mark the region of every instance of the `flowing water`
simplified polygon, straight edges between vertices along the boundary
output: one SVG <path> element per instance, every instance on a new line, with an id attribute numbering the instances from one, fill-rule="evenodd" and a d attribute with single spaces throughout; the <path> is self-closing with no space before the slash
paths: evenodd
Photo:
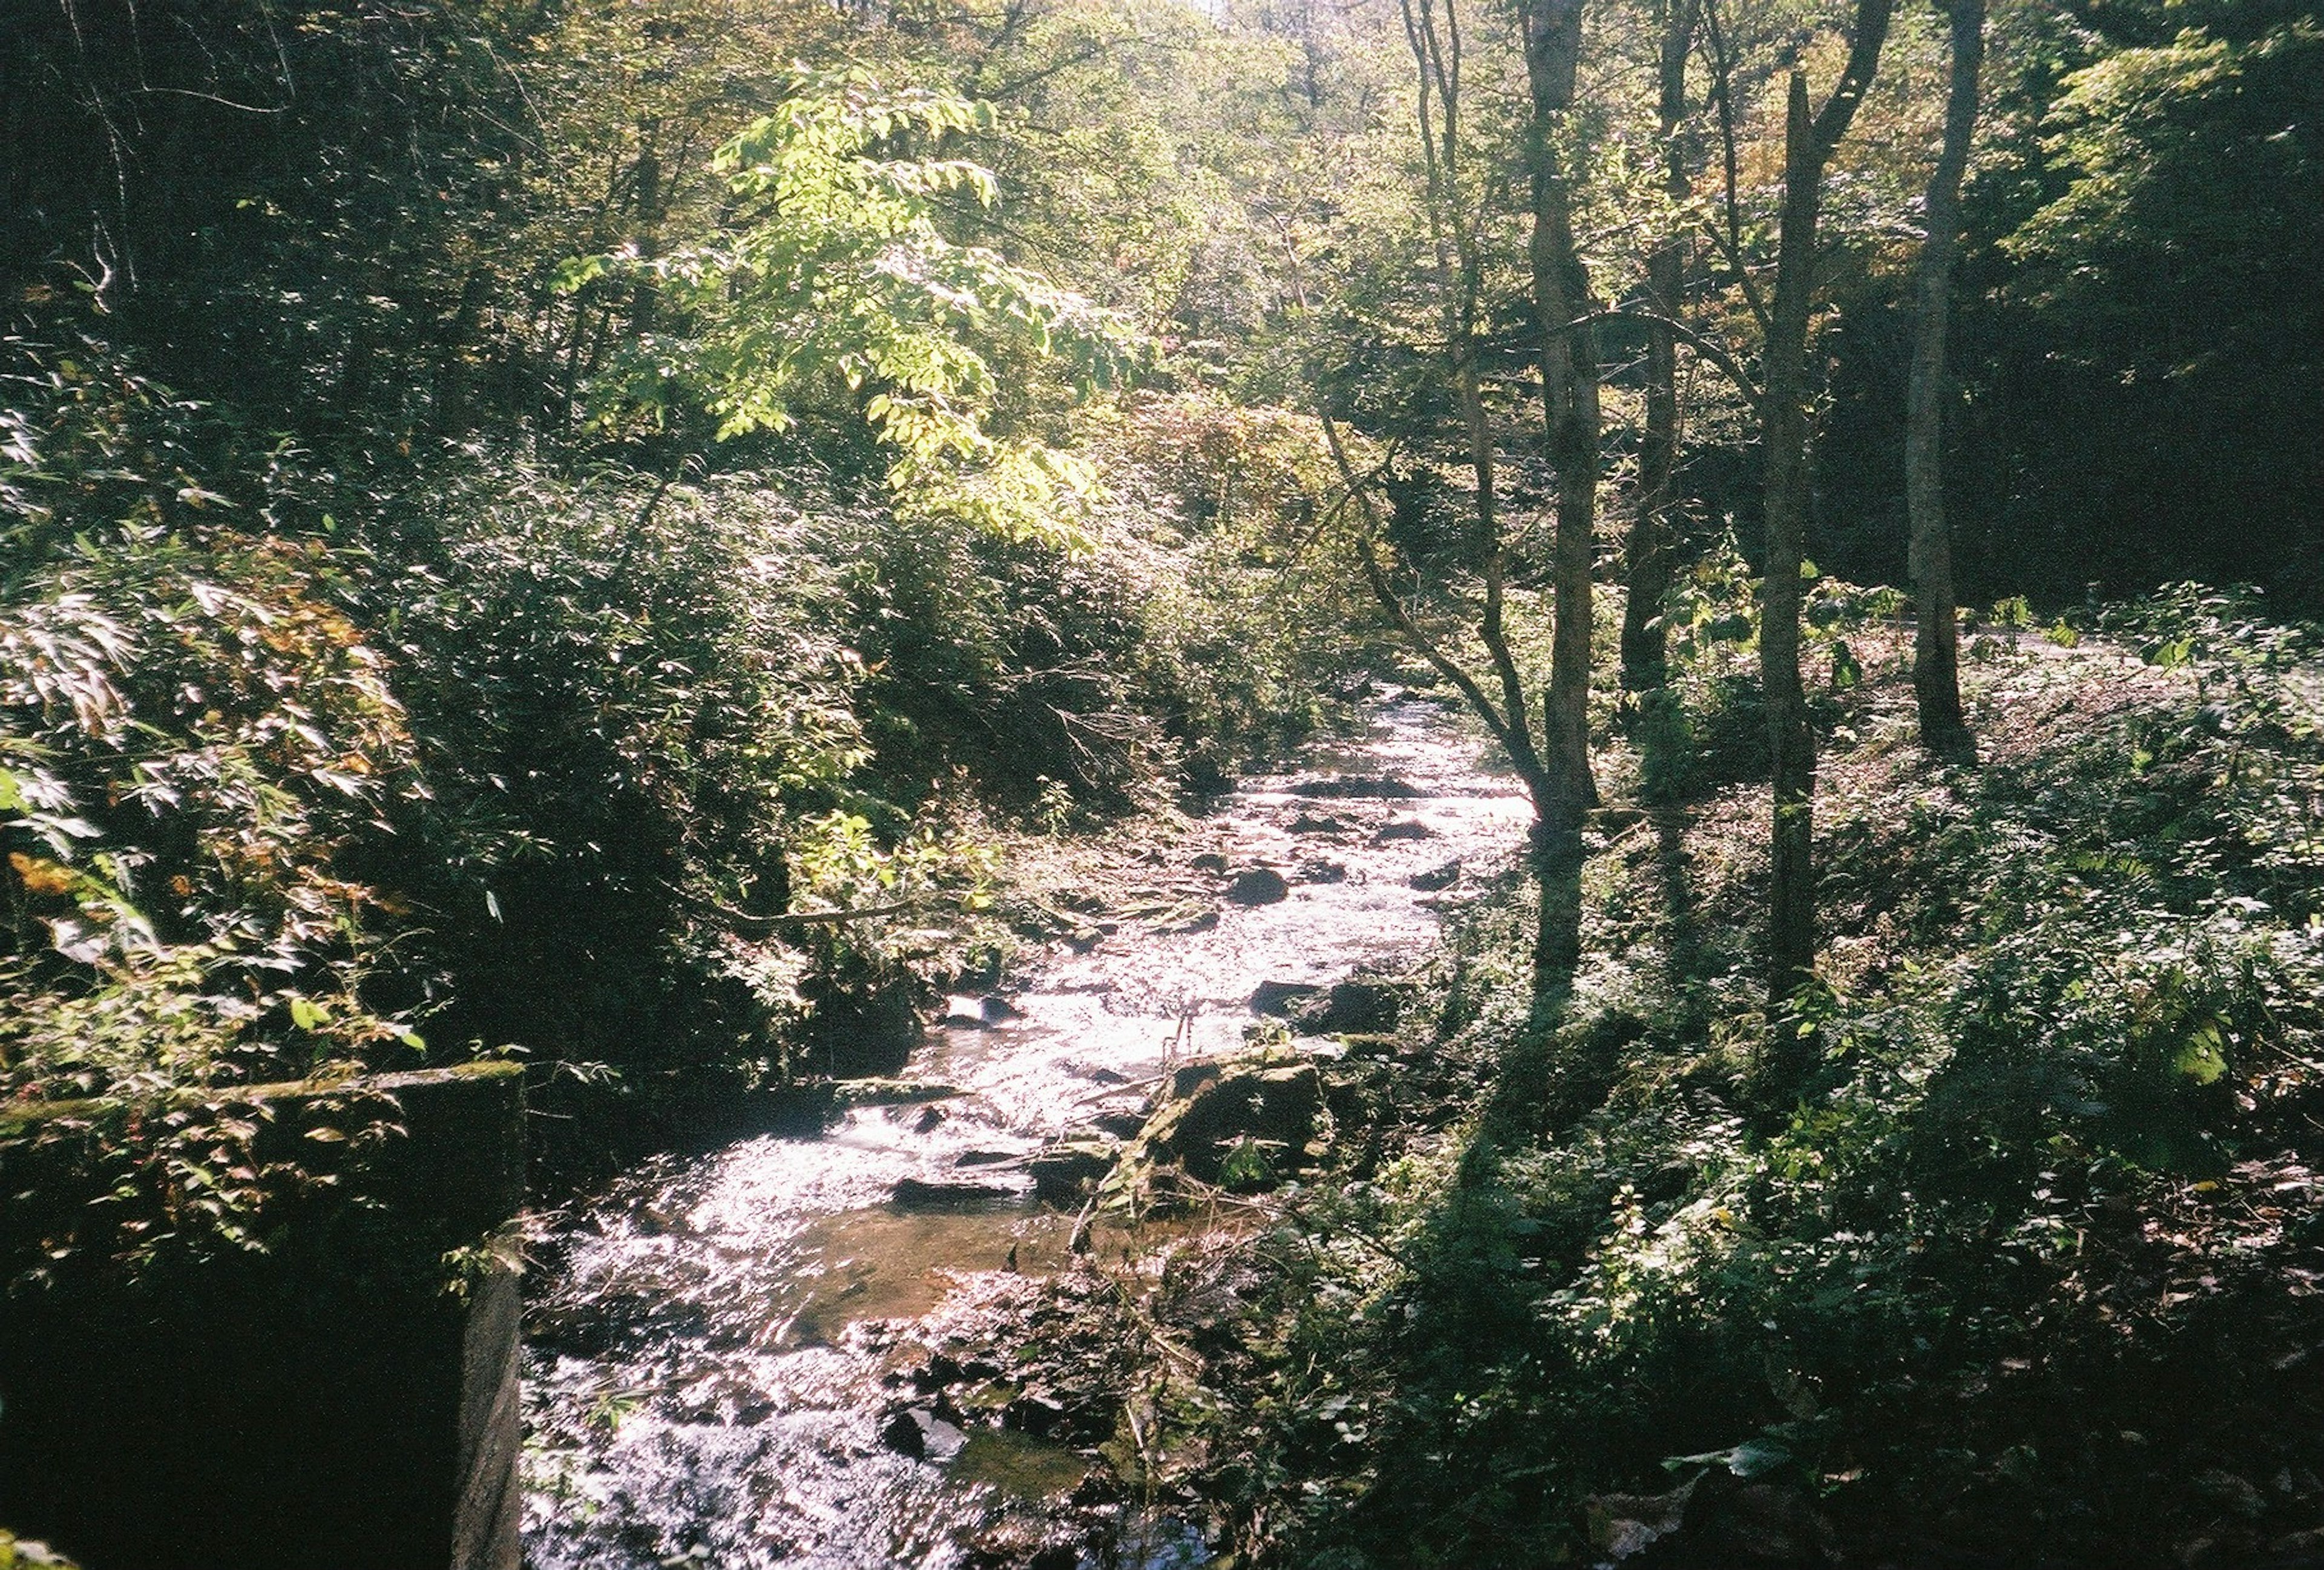
<path id="1" fill-rule="evenodd" d="M 1023 1159 L 1052 1140 L 1133 1120 L 1166 1065 L 1237 1051 L 1256 1018 L 1250 1002 L 1262 982 L 1322 984 L 1418 952 L 1434 935 L 1441 889 L 1518 845 L 1528 813 L 1511 785 L 1480 771 L 1476 749 L 1432 701 L 1389 693 L 1368 709 L 1368 732 L 1287 775 L 1252 779 L 1214 804 L 1205 824 L 1216 909 L 1166 931 L 1125 922 L 1084 954 L 1060 947 L 1010 997 L 1018 1017 L 931 1030 L 906 1073 L 957 1089 L 939 1103 L 853 1109 L 819 1137 L 748 1139 L 702 1157 L 657 1160 L 551 1220 L 534 1282 L 525 1372 L 530 1444 L 525 1556 L 535 1570 L 627 1570 L 665 1565 L 941 1567 L 984 1564 L 997 1526 L 1051 1511 L 1084 1470 L 1075 1453 L 1000 1430 L 977 1429 L 948 1461 L 913 1459 L 882 1441 L 893 1404 L 888 1376 L 925 1316 L 991 1271 L 1048 1271 L 1062 1261 L 1074 1217 L 1034 1200 Z M 1248 907 L 1224 897 L 1234 874 L 1269 866 L 1289 884 L 1287 897 Z M 1117 1542 L 1112 1563 L 1188 1563 L 1183 1535 L 1148 1552 Z"/>

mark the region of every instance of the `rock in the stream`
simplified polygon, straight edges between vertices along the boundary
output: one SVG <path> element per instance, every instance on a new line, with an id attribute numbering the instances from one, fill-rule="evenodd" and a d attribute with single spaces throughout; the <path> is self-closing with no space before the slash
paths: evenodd
<path id="1" fill-rule="evenodd" d="M 908 1178 L 899 1180 L 890 1192 L 893 1204 L 908 1210 L 934 1210 L 974 1208 L 1019 1198 L 1018 1190 L 994 1184 L 968 1181 L 930 1181 Z"/>
<path id="2" fill-rule="evenodd" d="M 1066 1141 L 1053 1146 L 1035 1157 L 1029 1164 L 1037 1196 L 1054 1203 L 1065 1204 L 1078 1203 L 1112 1168 L 1117 1154 L 1112 1146 L 1096 1141 Z"/>
<path id="3" fill-rule="evenodd" d="M 1283 875 L 1272 868 L 1259 865 L 1237 874 L 1225 893 L 1231 902 L 1245 906 L 1256 906 L 1281 901 L 1289 896 L 1289 884 Z"/>
<path id="4" fill-rule="evenodd" d="M 1133 1139 L 1142 1130 L 1146 1119 L 1144 1112 L 1132 1107 L 1100 1111 L 1089 1119 L 1090 1126 L 1101 1132 L 1120 1140 Z"/>
<path id="5" fill-rule="evenodd" d="M 1402 983 L 1354 979 L 1338 983 L 1291 1012 L 1293 1026 L 1304 1033 L 1327 1036 L 1348 1033 L 1378 1034 L 1395 1030 L 1410 988 Z"/>
<path id="6" fill-rule="evenodd" d="M 879 1106 L 921 1104 L 952 1099 L 962 1094 L 957 1087 L 945 1083 L 877 1077 L 868 1077 L 836 1081 L 829 1088 L 830 1105 L 836 1111 Z"/>
<path id="7" fill-rule="evenodd" d="M 973 996 L 954 994 L 946 999 L 946 1011 L 939 1023 L 947 1028 L 989 1029 L 1023 1017 L 1021 1011 L 1005 999 L 996 995 Z"/>
<path id="8" fill-rule="evenodd" d="M 890 1449 L 913 1459 L 941 1463 L 954 1459 L 964 1445 L 967 1438 L 961 1429 L 925 1408 L 911 1408 L 897 1413 L 882 1429 L 881 1438 Z"/>
<path id="9" fill-rule="evenodd" d="M 1448 888 L 1458 882 L 1462 873 L 1462 861 L 1454 860 L 1436 868 L 1416 874 L 1408 880 L 1408 886 L 1422 892 L 1436 892 Z"/>
<path id="10" fill-rule="evenodd" d="M 1313 1135 L 1321 1098 L 1321 1081 L 1313 1063 L 1277 1067 L 1240 1067 L 1222 1073 L 1216 1080 L 1161 1108 L 1148 1123 L 1144 1136 L 1147 1148 L 1157 1156 L 1179 1161 L 1190 1175 L 1206 1181 L 1218 1181 L 1227 1145 L 1247 1138 L 1280 1143 L 1296 1159 Z"/>
<path id="11" fill-rule="evenodd" d="M 1300 882 L 1311 883 L 1334 883 L 1345 882 L 1350 874 L 1345 864 L 1322 859 L 1302 860 L 1296 868 Z"/>
<path id="12" fill-rule="evenodd" d="M 1382 825 L 1372 836 L 1373 844 L 1386 844 L 1399 841 L 1419 840 L 1433 837 L 1435 832 L 1425 824 L 1416 819 L 1397 819 Z"/>
<path id="13" fill-rule="evenodd" d="M 1166 935 L 1185 935 L 1212 930 L 1220 924 L 1220 912 L 1215 910 L 1209 910 L 1179 920 L 1157 923 L 1154 929 L 1158 933 Z"/>
<path id="14" fill-rule="evenodd" d="M 1206 852 L 1193 857 L 1190 864 L 1196 870 L 1222 874 L 1228 871 L 1231 864 L 1226 856 L 1215 852 Z"/>
<path id="15" fill-rule="evenodd" d="M 1294 818 L 1288 826 L 1288 832 L 1295 834 L 1343 834 L 1354 827 L 1350 820 L 1334 816 L 1303 813 Z"/>
<path id="16" fill-rule="evenodd" d="M 1295 1007 L 1317 994 L 1322 990 L 1317 984 L 1270 979 L 1261 982 L 1250 997 L 1248 1005 L 1253 1012 L 1264 1015 L 1284 1015 L 1292 1011 Z"/>
<path id="17" fill-rule="evenodd" d="M 1292 794 L 1311 799 L 1399 799 L 1417 798 L 1424 793 L 1407 782 L 1389 776 L 1336 776 L 1296 783 L 1290 789 Z"/>
<path id="18" fill-rule="evenodd" d="M 1029 1391 L 1009 1402 L 1003 1413 L 1004 1427 L 1037 1436 L 1046 1436 L 1056 1429 L 1066 1416 L 1065 1405 L 1053 1397 L 1036 1391 Z"/>

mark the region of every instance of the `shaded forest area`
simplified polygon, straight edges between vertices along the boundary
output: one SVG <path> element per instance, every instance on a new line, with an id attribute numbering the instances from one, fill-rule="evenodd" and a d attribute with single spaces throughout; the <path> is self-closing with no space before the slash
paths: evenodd
<path id="1" fill-rule="evenodd" d="M 1018 1350 L 1056 1364 L 1153 1343 L 1086 1381 L 1140 1440 L 1108 1464 L 1245 1564 L 2305 1564 L 2324 1552 L 2324 1455 L 2311 1432 L 2324 1249 L 2314 1166 L 2324 1102 L 2324 20 L 2289 0 L 24 0 L 0 29 L 0 1098 L 95 1098 L 107 1197 L 4 1267 L 14 1292 L 254 1249 L 309 1174 L 260 1145 L 234 1087 L 516 1055 L 549 1113 L 540 1181 L 572 1186 L 688 1132 L 706 1098 L 893 1068 L 943 988 L 989 984 L 1044 936 L 1010 846 L 1117 832 L 1332 728 L 1367 675 L 1431 685 L 1486 733 L 1534 808 L 1531 840 L 1415 979 L 1404 1021 L 1331 1068 L 1331 1152 L 1250 1226 L 1187 1251 L 1113 1336 L 1097 1298 Z M 1187 1195 L 1132 1159 L 1104 1192 L 1133 1208 Z"/>

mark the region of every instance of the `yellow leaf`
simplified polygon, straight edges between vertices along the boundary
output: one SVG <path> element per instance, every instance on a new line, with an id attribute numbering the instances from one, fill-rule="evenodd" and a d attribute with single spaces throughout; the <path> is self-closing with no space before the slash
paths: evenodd
<path id="1" fill-rule="evenodd" d="M 10 852 L 9 862 L 27 889 L 35 894 L 63 895 L 71 893 L 77 885 L 77 876 L 70 869 L 52 861 L 19 852 Z"/>

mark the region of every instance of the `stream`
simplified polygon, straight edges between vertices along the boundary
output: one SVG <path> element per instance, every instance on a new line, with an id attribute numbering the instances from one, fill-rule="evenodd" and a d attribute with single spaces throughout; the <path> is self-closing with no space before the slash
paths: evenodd
<path id="1" fill-rule="evenodd" d="M 659 1159 L 548 1218 L 530 1286 L 524 1372 L 528 1438 L 525 1560 L 535 1570 L 642 1570 L 657 1566 L 964 1567 L 995 1563 L 991 1544 L 1012 1520 L 1037 1528 L 1086 1470 L 1080 1453 L 1003 1428 L 978 1427 L 898 1445 L 892 1375 L 944 1304 L 996 1272 L 1047 1273 L 1064 1263 L 1074 1214 L 1036 1199 L 1025 1159 L 1057 1138 L 1132 1130 L 1167 1067 L 1240 1050 L 1262 982 L 1315 987 L 1416 956 L 1434 937 L 1445 891 L 1519 845 L 1529 813 L 1512 783 L 1481 771 L 1478 748 L 1434 701 L 1391 690 L 1366 706 L 1364 734 L 1311 752 L 1299 772 L 1250 779 L 1213 802 L 1173 873 L 1211 892 L 1203 912 L 1167 922 L 1099 921 L 1093 947 L 1053 946 L 995 1002 L 959 999 L 904 1072 L 957 1090 L 938 1103 L 854 1108 L 816 1137 L 754 1137 L 699 1157 Z M 1142 1542 L 1127 1526 L 1105 1552 L 1081 1551 L 1080 1565 L 1199 1564 L 1200 1541 L 1163 1531 Z M 1041 1568 L 1076 1563 L 1052 1548 Z"/>

